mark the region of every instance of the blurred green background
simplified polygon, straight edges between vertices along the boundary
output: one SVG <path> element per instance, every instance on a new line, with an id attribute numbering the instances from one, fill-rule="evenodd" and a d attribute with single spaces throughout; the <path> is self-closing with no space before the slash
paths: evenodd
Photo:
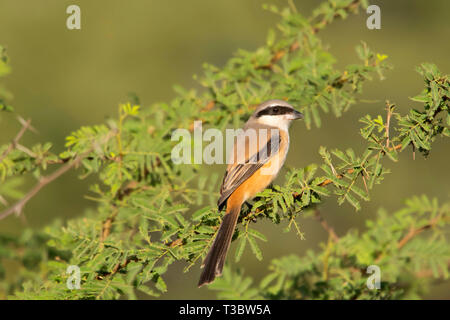
<path id="1" fill-rule="evenodd" d="M 57 151 L 63 151 L 64 137 L 81 126 L 102 123 L 107 117 L 116 116 L 118 103 L 127 101 L 130 91 L 139 95 L 143 107 L 159 101 L 169 101 L 174 97 L 173 84 L 179 84 L 188 88 L 199 88 L 192 75 L 201 73 L 201 63 L 207 62 L 220 66 L 239 48 L 252 50 L 264 44 L 268 28 L 276 25 L 278 17 L 262 9 L 262 4 L 271 1 L 205 0 L 178 1 L 120 0 L 33 0 L 0 0 L 0 44 L 7 48 L 13 70 L 3 83 L 15 95 L 11 103 L 24 118 L 30 118 L 39 135 L 27 133 L 22 142 L 26 145 L 50 140 Z M 384 114 L 385 99 L 397 103 L 400 113 L 415 105 L 407 98 L 418 94 L 423 88 L 422 80 L 414 68 L 422 62 L 434 62 L 443 73 L 450 73 L 450 19 L 450 1 L 370 1 L 381 8 L 381 30 L 367 30 L 366 25 L 367 14 L 363 12 L 344 21 L 338 21 L 319 34 L 337 60 L 340 68 L 357 60 L 354 48 L 362 39 L 376 52 L 387 54 L 394 69 L 386 73 L 386 80 L 366 82 L 362 98 L 376 101 L 371 103 L 358 103 L 339 120 L 328 114 L 323 121 L 323 128 L 308 130 L 301 124 L 295 124 L 291 132 L 293 141 L 286 165 L 300 167 L 319 161 L 318 146 L 346 148 L 362 142 L 358 134 L 358 119 L 366 114 Z M 401 153 L 399 163 L 388 164 L 392 172 L 381 186 L 377 186 L 371 195 L 372 202 L 363 203 L 363 209 L 357 213 L 348 205 L 338 206 L 334 198 L 330 198 L 320 211 L 340 235 L 350 228 L 364 229 L 364 220 L 373 217 L 380 206 L 392 211 L 401 207 L 405 197 L 424 193 L 444 201 L 449 198 L 448 147 L 442 140 L 436 142 L 428 159 L 417 156 L 414 162 L 410 152 Z M 90 180 L 77 180 L 77 173 L 68 173 L 46 188 L 26 206 L 25 219 L 10 217 L 0 222 L 0 233 L 19 233 L 26 226 L 41 228 L 56 218 L 69 219 L 80 215 L 88 208 L 96 205 L 84 198 Z M 300 223 L 307 239 L 301 242 L 294 233 L 282 233 L 283 226 L 261 223 L 256 226 L 267 235 L 270 241 L 261 244 L 265 260 L 259 262 L 248 250 L 238 266 L 258 281 L 266 272 L 269 261 L 273 258 L 292 253 L 303 255 L 306 250 L 317 248 L 321 241 L 326 241 L 326 234 L 315 221 L 301 219 Z M 162 298 L 173 299 L 213 298 L 210 290 L 196 288 L 199 271 L 198 265 L 186 274 L 182 273 L 182 262 L 171 266 L 166 279 L 169 290 Z M 3 113 L 0 117 L 0 144 L 9 142 L 19 130 L 19 124 L 10 116 Z M 82 29 L 70 31 L 66 27 L 66 7 L 74 3 L 81 7 Z M 450 298 L 449 282 L 434 285 L 427 298 Z M 307 16 L 320 1 L 294 1 L 298 9 Z M 274 1 L 281 5 L 287 5 L 286 1 Z"/>

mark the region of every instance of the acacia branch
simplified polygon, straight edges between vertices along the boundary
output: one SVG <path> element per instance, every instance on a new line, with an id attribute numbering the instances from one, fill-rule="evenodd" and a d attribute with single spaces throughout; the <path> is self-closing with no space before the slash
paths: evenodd
<path id="1" fill-rule="evenodd" d="M 30 128 L 31 119 L 29 119 L 29 120 L 23 123 L 22 121 L 22 127 L 21 129 L 13 140 L 5 151 L 0 156 L 0 163 L 4 160 L 9 153 L 15 149 L 23 135 L 26 131 L 29 127 Z"/>
<path id="2" fill-rule="evenodd" d="M 74 160 L 61 167 L 57 170 L 48 176 L 41 177 L 39 181 L 23 198 L 8 209 L 4 211 L 0 214 L 0 220 L 1 220 L 10 215 L 14 213 L 19 216 L 24 207 L 29 200 L 33 197 L 44 187 L 62 175 L 73 167 L 79 164 L 82 159 L 88 154 L 86 154 L 79 156 Z"/>
<path id="3" fill-rule="evenodd" d="M 55 180 L 68 171 L 72 168 L 76 166 L 96 148 L 94 144 L 89 150 L 79 155 L 72 161 L 67 163 L 55 171 L 51 175 L 41 177 L 36 185 L 21 199 L 12 206 L 4 211 L 0 213 L 0 220 L 1 220 L 14 213 L 19 216 L 23 210 L 24 206 L 44 187 Z M 114 135 L 110 132 L 105 138 L 104 144 Z"/>
<path id="4" fill-rule="evenodd" d="M 358 9 L 361 4 L 361 0 L 354 0 L 349 4 L 341 9 L 342 10 L 349 13 L 357 12 Z M 328 25 L 332 22 L 332 19 L 325 17 L 313 27 L 312 32 L 314 34 L 315 34 L 322 29 Z M 337 18 L 341 15 L 337 13 L 333 14 L 333 19 Z"/>
<path id="5" fill-rule="evenodd" d="M 389 104 L 389 101 L 386 102 L 387 110 L 387 115 L 385 128 L 386 144 L 386 148 L 389 148 L 390 136 L 390 132 L 389 134 L 391 116 L 392 116 L 393 105 Z"/>
<path id="6" fill-rule="evenodd" d="M 407 234 L 397 243 L 397 247 L 398 249 L 402 249 L 405 245 L 415 237 L 424 231 L 432 228 L 437 225 L 437 224 L 440 220 L 442 218 L 442 214 L 439 214 L 434 218 L 430 220 L 427 224 L 421 227 L 417 228 L 411 227 L 411 228 Z M 384 253 L 380 253 L 376 259 L 375 262 L 379 262 L 384 257 Z"/>
<path id="7" fill-rule="evenodd" d="M 298 41 L 294 41 L 289 47 L 288 49 L 281 49 L 273 53 L 272 57 L 269 64 L 258 66 L 257 69 L 272 69 L 273 65 L 277 63 L 287 53 L 293 52 L 299 49 L 300 45 Z M 333 21 L 326 18 L 324 18 L 313 26 L 312 27 L 312 34 L 316 34 L 323 28 Z M 347 12 L 355 12 L 361 4 L 361 0 L 354 0 L 348 5 L 341 9 Z M 339 18 L 339 14 L 335 14 L 332 19 Z"/>
<path id="8" fill-rule="evenodd" d="M 103 222 L 102 227 L 102 231 L 100 237 L 100 242 L 102 247 L 104 247 L 104 242 L 109 235 L 111 231 L 112 225 L 118 213 L 118 211 L 117 207 L 114 207 L 114 210 L 112 214 Z"/>
<path id="9" fill-rule="evenodd" d="M 435 275 L 435 272 L 431 269 L 424 269 L 426 270 L 421 270 L 415 273 L 417 277 L 422 278 L 427 278 L 431 277 Z M 447 268 L 450 269 L 450 259 L 447 263 Z M 441 276 L 445 277 L 444 276 L 441 271 L 440 273 L 440 277 Z"/>
<path id="10" fill-rule="evenodd" d="M 340 174 L 339 174 L 335 176 L 339 179 L 341 179 L 343 178 L 345 174 L 352 174 L 354 171 L 354 169 L 349 169 L 344 172 Z M 326 186 L 334 182 L 330 179 L 326 179 L 321 183 L 317 186 L 322 186 L 320 187 Z M 394 150 L 398 150 L 402 148 L 402 146 L 403 145 L 399 144 L 387 149 L 390 151 Z"/>
<path id="11" fill-rule="evenodd" d="M 412 227 L 406 235 L 398 242 L 397 246 L 398 250 L 405 246 L 408 242 L 421 233 L 426 230 L 429 229 L 433 228 L 439 221 L 441 219 L 441 215 L 439 215 L 429 221 L 429 223 L 421 227 L 417 228 Z"/>

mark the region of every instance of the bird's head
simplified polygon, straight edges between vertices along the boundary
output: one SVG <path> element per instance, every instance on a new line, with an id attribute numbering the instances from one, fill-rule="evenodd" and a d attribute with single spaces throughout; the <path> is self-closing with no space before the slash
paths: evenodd
<path id="1" fill-rule="evenodd" d="M 303 114 L 293 108 L 290 104 L 285 101 L 281 100 L 269 100 L 259 105 L 250 119 L 253 123 L 261 124 L 279 128 L 287 131 L 292 120 L 303 119 Z"/>

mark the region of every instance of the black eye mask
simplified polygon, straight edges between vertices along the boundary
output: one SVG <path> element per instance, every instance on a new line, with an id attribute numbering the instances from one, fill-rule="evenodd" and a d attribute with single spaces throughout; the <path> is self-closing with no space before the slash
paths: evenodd
<path id="1" fill-rule="evenodd" d="M 273 106 L 264 109 L 258 112 L 256 116 L 258 118 L 265 115 L 281 115 L 293 113 L 293 109 L 289 107 L 283 106 Z"/>

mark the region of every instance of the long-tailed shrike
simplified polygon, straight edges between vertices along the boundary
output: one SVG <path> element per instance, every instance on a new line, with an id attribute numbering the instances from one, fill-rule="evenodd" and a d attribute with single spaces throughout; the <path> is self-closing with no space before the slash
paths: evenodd
<path id="1" fill-rule="evenodd" d="M 202 265 L 203 270 L 198 285 L 199 287 L 213 281 L 215 277 L 221 275 L 226 257 L 241 209 L 242 204 L 263 190 L 274 180 L 284 163 L 289 147 L 289 136 L 288 129 L 292 120 L 302 119 L 303 115 L 286 102 L 281 100 L 270 100 L 259 105 L 254 113 L 247 122 L 241 132 L 235 139 L 231 157 L 221 186 L 218 207 L 220 211 L 226 204 L 226 211 L 215 239 Z"/>

